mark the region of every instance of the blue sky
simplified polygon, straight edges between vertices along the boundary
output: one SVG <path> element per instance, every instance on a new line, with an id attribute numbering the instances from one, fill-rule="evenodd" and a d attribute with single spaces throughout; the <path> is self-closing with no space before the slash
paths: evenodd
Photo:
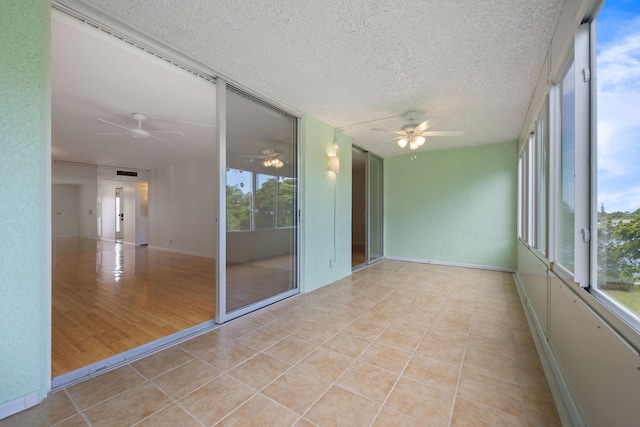
<path id="1" fill-rule="evenodd" d="M 602 202 L 607 212 L 618 211 L 633 211 L 640 208 L 640 2 L 636 0 L 607 0 L 597 18 L 597 73 L 598 93 L 597 97 L 598 119 L 598 210 Z"/>

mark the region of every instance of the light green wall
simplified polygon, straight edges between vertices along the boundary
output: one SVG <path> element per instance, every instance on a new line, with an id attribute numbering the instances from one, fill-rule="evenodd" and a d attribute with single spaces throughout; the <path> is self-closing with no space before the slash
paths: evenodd
<path id="1" fill-rule="evenodd" d="M 516 144 L 515 142 L 477 146 L 453 150 L 419 153 L 413 161 L 409 155 L 385 159 L 385 201 L 386 255 L 389 257 L 514 269 L 516 262 L 516 186 L 517 181 Z"/>
<path id="2" fill-rule="evenodd" d="M 48 220 L 50 176 L 49 128 L 50 112 L 49 54 L 50 34 L 50 0 L 1 0 L 0 5 L 0 180 L 0 235 L 2 239 L 0 252 L 0 406 L 37 391 L 42 399 L 48 388 L 49 375 L 50 307 L 50 225 Z"/>
<path id="3" fill-rule="evenodd" d="M 333 147 L 334 129 L 313 117 L 306 115 L 302 117 L 301 134 L 302 139 L 301 154 L 301 176 L 302 180 L 301 197 L 302 214 L 301 223 L 301 292 L 307 292 L 318 288 L 350 274 L 351 270 L 351 140 L 347 137 L 340 135 L 338 154 L 340 161 L 340 172 L 336 175 L 328 171 L 328 156 L 336 151 Z"/>

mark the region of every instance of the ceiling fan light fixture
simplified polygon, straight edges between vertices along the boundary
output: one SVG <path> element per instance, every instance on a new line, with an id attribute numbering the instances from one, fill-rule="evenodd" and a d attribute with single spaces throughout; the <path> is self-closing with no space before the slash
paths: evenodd
<path id="1" fill-rule="evenodd" d="M 421 135 L 419 135 L 415 138 L 418 146 L 422 146 L 423 145 L 425 141 L 425 137 Z"/>
<path id="2" fill-rule="evenodd" d="M 269 158 L 271 159 L 267 159 L 263 162 L 263 166 L 268 167 L 266 168 L 273 167 L 278 169 L 283 167 L 284 163 L 281 159 L 277 158 Z"/>
<path id="3" fill-rule="evenodd" d="M 400 148 L 404 148 L 407 144 L 408 142 L 406 138 L 400 138 L 402 139 L 398 140 L 398 144 Z"/>
<path id="4" fill-rule="evenodd" d="M 146 138 L 150 136 L 150 134 L 145 130 L 141 128 L 133 128 L 129 130 L 129 134 L 133 137 L 140 138 Z"/>
<path id="5" fill-rule="evenodd" d="M 419 146 L 419 145 L 414 137 L 410 142 L 409 144 L 409 148 L 412 150 L 416 150 Z"/>

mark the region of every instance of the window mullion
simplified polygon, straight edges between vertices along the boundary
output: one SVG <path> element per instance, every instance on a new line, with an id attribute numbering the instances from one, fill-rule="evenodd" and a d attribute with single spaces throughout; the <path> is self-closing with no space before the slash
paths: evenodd
<path id="1" fill-rule="evenodd" d="M 590 62 L 589 50 L 590 46 L 589 24 L 584 24 L 577 29 L 575 40 L 575 171 L 575 233 L 574 237 L 575 247 L 575 256 L 574 280 L 583 287 L 589 287 L 589 270 L 591 229 L 590 228 L 590 175 L 589 171 L 590 163 Z"/>

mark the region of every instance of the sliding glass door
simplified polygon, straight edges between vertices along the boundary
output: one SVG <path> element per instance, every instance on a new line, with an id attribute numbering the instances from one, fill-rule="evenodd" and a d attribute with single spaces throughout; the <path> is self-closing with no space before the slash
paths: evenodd
<path id="1" fill-rule="evenodd" d="M 228 86 L 226 93 L 225 163 L 226 167 L 224 193 L 220 199 L 224 201 L 225 229 L 220 231 L 224 236 L 220 250 L 224 252 L 224 281 L 217 286 L 224 286 L 218 321 L 222 322 L 238 316 L 297 292 L 297 216 L 298 194 L 297 167 L 297 123 L 296 118 L 245 93 Z"/>
<path id="2" fill-rule="evenodd" d="M 369 153 L 368 164 L 368 241 L 368 261 L 373 262 L 382 258 L 383 254 L 383 162 L 382 158 Z"/>
<path id="3" fill-rule="evenodd" d="M 352 147 L 352 268 L 357 269 L 383 258 L 383 160 L 379 157 L 356 147 Z"/>

